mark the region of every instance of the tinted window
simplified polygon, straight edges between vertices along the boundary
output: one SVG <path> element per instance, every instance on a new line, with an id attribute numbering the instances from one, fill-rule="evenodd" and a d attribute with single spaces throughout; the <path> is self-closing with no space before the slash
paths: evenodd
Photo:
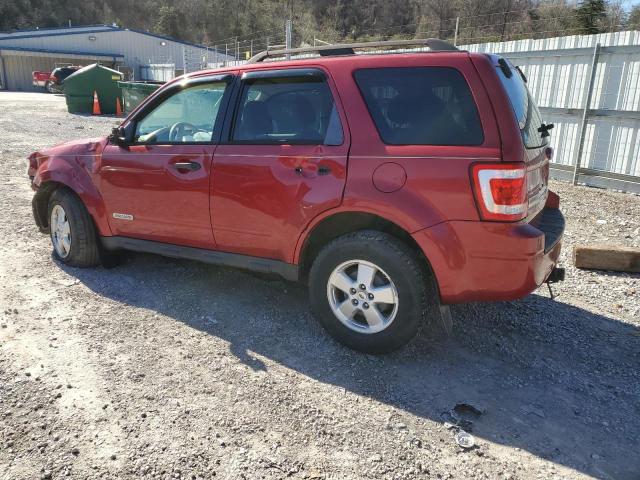
<path id="1" fill-rule="evenodd" d="M 497 67 L 498 75 L 509 97 L 522 134 L 523 141 L 526 148 L 535 148 L 545 146 L 548 142 L 548 137 L 542 137 L 541 132 L 538 132 L 538 128 L 542 125 L 543 121 L 540 113 L 528 90 L 526 84 L 517 69 L 508 63 L 511 70 L 511 74 L 509 78 L 500 67 Z"/>
<path id="2" fill-rule="evenodd" d="M 483 133 L 477 109 L 468 85 L 461 73 L 452 68 L 440 67 L 417 67 L 413 68 L 390 68 L 358 70 L 355 74 L 355 78 L 382 140 L 387 144 L 398 145 L 479 145 L 483 143 Z"/>
<path id="3" fill-rule="evenodd" d="M 79 69 L 74 68 L 62 67 L 63 68 L 54 69 L 53 74 L 57 79 L 60 82 L 64 81 L 67 77 L 76 72 Z"/>
<path id="4" fill-rule="evenodd" d="M 135 141 L 139 143 L 186 143 L 211 142 L 214 126 L 224 92 L 227 85 L 224 81 L 208 84 L 198 85 L 179 91 L 163 101 L 141 120 L 137 124 L 136 128 Z"/>
<path id="5" fill-rule="evenodd" d="M 245 83 L 240 100 L 240 105 L 236 118 L 232 140 L 239 143 L 266 144 L 315 144 L 338 145 L 343 143 L 343 135 L 338 114 L 329 88 L 322 77 L 292 77 L 258 79 Z"/>

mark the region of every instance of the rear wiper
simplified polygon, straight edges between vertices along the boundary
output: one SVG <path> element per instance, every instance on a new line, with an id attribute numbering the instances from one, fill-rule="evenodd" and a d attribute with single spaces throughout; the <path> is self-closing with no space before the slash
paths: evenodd
<path id="1" fill-rule="evenodd" d="M 550 135 L 549 130 L 553 129 L 554 128 L 554 124 L 550 123 L 551 124 L 546 124 L 542 123 L 540 127 L 536 130 L 541 133 L 541 137 L 543 138 L 551 136 Z"/>
<path id="2" fill-rule="evenodd" d="M 520 75 L 520 76 L 524 82 L 525 83 L 527 83 L 527 78 L 522 70 L 519 66 L 515 66 L 516 69 Z"/>

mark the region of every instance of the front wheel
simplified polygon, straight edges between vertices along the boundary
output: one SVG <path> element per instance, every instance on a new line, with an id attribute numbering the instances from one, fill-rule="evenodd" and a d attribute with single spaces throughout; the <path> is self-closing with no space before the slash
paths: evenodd
<path id="1" fill-rule="evenodd" d="M 45 84 L 45 90 L 50 93 L 55 93 L 55 91 L 52 82 L 48 81 Z"/>
<path id="2" fill-rule="evenodd" d="M 79 267 L 90 267 L 98 265 L 100 261 L 99 252 L 95 229 L 92 219 L 81 200 L 73 193 L 67 190 L 60 189 L 53 192 L 48 204 L 50 234 L 55 257 L 67 265 Z"/>
<path id="3" fill-rule="evenodd" d="M 415 336 L 423 320 L 426 304 L 426 284 L 425 273 L 419 258 L 407 245 L 391 235 L 376 231 L 360 231 L 337 238 L 324 248 L 313 263 L 309 277 L 311 307 L 315 315 L 323 326 L 335 339 L 351 348 L 368 353 L 385 353 L 400 348 Z"/>

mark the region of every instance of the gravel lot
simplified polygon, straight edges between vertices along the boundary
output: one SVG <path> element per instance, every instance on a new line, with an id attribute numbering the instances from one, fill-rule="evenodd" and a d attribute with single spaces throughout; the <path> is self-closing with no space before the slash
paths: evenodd
<path id="1" fill-rule="evenodd" d="M 640 197 L 553 182 L 568 221 L 562 263 L 567 269 L 567 281 L 555 287 L 557 300 L 550 300 L 546 287 L 518 302 L 454 306 L 454 333 L 448 337 L 437 331 L 424 332 L 408 347 L 392 355 L 377 357 L 354 353 L 333 342 L 310 316 L 304 287 L 239 271 L 146 255 L 132 255 L 118 268 L 81 270 L 64 267 L 52 260 L 49 238 L 38 233 L 32 218 L 25 157 L 35 149 L 69 139 L 106 134 L 118 120 L 69 115 L 62 96 L 0 92 L 0 208 L 0 317 L 0 479 L 75 478 L 383 479 L 448 478 L 508 479 L 571 478 L 640 479 L 640 275 L 577 271 L 570 264 L 572 245 L 604 241 L 640 247 Z M 472 424 L 477 447 L 466 451 L 459 447 L 441 415 L 459 403 L 469 403 L 484 411 Z"/>

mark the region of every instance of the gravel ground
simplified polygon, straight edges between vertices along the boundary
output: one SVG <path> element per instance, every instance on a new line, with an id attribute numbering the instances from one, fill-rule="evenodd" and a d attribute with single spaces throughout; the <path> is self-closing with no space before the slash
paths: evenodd
<path id="1" fill-rule="evenodd" d="M 524 479 L 573 478 L 640 479 L 640 276 L 575 270 L 569 256 L 575 243 L 609 242 L 640 246 L 640 197 L 553 182 L 568 221 L 562 260 L 568 279 L 554 288 L 558 296 L 553 302 L 544 287 L 521 301 L 453 306 L 454 332 L 448 337 L 437 331 L 423 332 L 407 349 L 381 358 L 354 353 L 334 343 L 311 317 L 304 287 L 239 271 L 146 255 L 132 255 L 116 269 L 70 269 L 52 260 L 49 239 L 38 233 L 32 218 L 25 157 L 34 149 L 68 139 L 106 134 L 117 119 L 68 115 L 60 96 L 0 92 L 0 208 L 0 267 L 0 479 L 74 478 L 385 479 Z M 471 427 L 477 446 L 466 451 L 458 446 L 442 415 L 459 403 L 469 403 L 482 410 Z"/>

